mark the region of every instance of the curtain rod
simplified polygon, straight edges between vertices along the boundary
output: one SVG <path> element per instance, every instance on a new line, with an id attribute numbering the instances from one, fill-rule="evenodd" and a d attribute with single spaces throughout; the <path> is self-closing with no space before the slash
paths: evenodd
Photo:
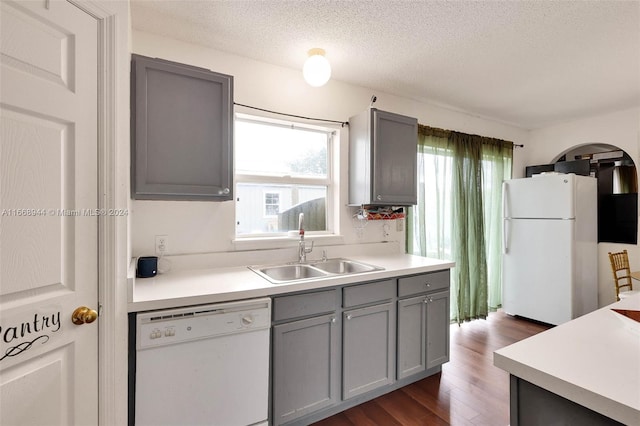
<path id="1" fill-rule="evenodd" d="M 235 102 L 234 101 L 234 105 L 252 109 L 279 115 L 303 119 L 312 121 L 333 123 L 340 124 L 343 128 L 345 125 L 349 125 L 348 121 L 346 122 L 334 120 L 319 118 L 310 117 L 292 114 L 284 113 L 267 109 L 252 106 Z M 471 134 L 472 136 L 476 136 L 484 138 L 499 140 L 499 141 L 512 143 L 514 147 L 524 148 L 524 144 L 518 144 L 508 141 L 496 138 L 490 138 L 479 135 Z M 421 126 L 438 131 L 447 132 L 453 132 L 450 130 L 437 128 L 425 125 L 419 124 Z"/>
<path id="2" fill-rule="evenodd" d="M 252 109 L 270 113 L 285 116 L 297 118 L 314 121 L 322 122 L 335 123 L 339 124 L 343 127 L 349 124 L 348 122 L 318 118 L 309 117 L 291 114 L 279 112 L 271 110 L 255 107 L 235 102 L 234 101 L 234 105 L 235 105 Z"/>
<path id="3" fill-rule="evenodd" d="M 510 143 L 515 147 L 524 148 L 524 144 L 518 144 L 514 143 L 511 141 L 504 140 L 496 138 L 488 137 L 475 134 L 469 134 L 467 135 L 474 136 L 475 136 L 486 139 L 491 139 L 496 140 L 502 142 L 506 142 Z M 454 132 L 461 133 L 465 133 L 463 132 L 459 132 L 446 129 L 443 129 L 429 126 L 421 124 L 419 124 L 419 127 L 421 127 L 432 130 L 437 132 L 448 133 Z"/>

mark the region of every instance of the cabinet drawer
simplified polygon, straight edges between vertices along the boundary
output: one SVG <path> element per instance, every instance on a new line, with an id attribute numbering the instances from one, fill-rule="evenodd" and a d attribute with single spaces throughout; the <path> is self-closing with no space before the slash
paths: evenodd
<path id="1" fill-rule="evenodd" d="M 436 272 L 401 278 L 399 279 L 398 290 L 398 296 L 401 297 L 443 289 L 448 287 L 450 282 L 449 274 L 450 274 L 449 270 L 445 270 Z"/>
<path id="2" fill-rule="evenodd" d="M 395 280 L 387 280 L 378 282 L 350 286 L 343 289 L 343 306 L 344 308 L 384 301 L 391 299 L 395 296 Z"/>
<path id="3" fill-rule="evenodd" d="M 274 321 L 279 321 L 284 320 L 311 316 L 335 311 L 337 306 L 337 289 L 331 289 L 317 292 L 278 297 L 274 298 L 273 308 L 274 314 Z"/>

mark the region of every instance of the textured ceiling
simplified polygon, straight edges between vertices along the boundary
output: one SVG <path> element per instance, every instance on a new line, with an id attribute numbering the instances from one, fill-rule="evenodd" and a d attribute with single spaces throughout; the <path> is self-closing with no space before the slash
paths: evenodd
<path id="1" fill-rule="evenodd" d="M 455 109 L 529 129 L 577 118 L 640 105 L 640 1 L 361 1 L 201 1 L 131 0 L 132 24 L 135 29 L 194 43 L 281 66 L 300 69 L 310 47 L 323 47 L 332 66 L 332 79 Z"/>

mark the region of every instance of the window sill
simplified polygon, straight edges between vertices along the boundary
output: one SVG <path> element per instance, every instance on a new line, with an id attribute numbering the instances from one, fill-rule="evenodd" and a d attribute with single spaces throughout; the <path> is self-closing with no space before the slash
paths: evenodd
<path id="1" fill-rule="evenodd" d="M 280 236 L 278 237 L 257 237 L 253 238 L 249 237 L 245 238 L 236 238 L 232 243 L 235 251 L 255 250 L 286 248 L 298 245 L 299 237 L 292 237 Z M 337 245 L 344 244 L 344 240 L 343 236 L 334 234 L 328 235 L 307 235 L 305 237 L 305 241 L 312 241 L 319 246 Z"/>

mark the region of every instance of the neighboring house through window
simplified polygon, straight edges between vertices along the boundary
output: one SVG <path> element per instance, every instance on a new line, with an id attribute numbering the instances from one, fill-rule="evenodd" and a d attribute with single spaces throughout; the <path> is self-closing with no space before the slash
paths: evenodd
<path id="1" fill-rule="evenodd" d="M 264 197 L 264 217 L 276 217 L 280 212 L 280 194 L 276 192 L 265 192 Z"/>
<path id="2" fill-rule="evenodd" d="M 332 180 L 331 159 L 333 135 L 333 129 L 239 115 L 235 121 L 235 137 L 236 233 L 237 237 L 285 236 L 289 230 L 297 230 L 299 213 L 304 213 L 306 232 L 333 234 L 330 204 L 334 189 Z"/>

